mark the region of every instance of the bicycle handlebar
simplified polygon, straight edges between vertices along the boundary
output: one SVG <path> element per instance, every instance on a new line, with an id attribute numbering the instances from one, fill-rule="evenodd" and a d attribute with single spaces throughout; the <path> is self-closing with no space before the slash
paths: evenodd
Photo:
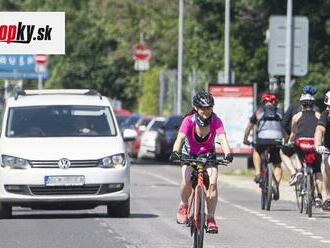
<path id="1" fill-rule="evenodd" d="M 206 165 L 208 163 L 214 163 L 218 165 L 223 165 L 227 166 L 230 162 L 224 158 L 225 157 L 219 154 L 212 154 L 212 153 L 210 154 L 200 155 L 196 157 L 196 156 L 181 155 L 180 160 L 181 162 L 196 163 L 201 163 L 204 165 Z"/>

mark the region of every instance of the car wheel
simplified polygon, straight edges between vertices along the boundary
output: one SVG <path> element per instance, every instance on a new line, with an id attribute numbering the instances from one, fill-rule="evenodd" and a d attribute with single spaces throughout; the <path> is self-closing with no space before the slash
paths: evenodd
<path id="1" fill-rule="evenodd" d="M 162 148 L 159 142 L 158 144 L 157 142 L 156 147 L 156 152 L 155 156 L 157 160 L 163 161 L 166 160 L 167 157 L 166 156 L 162 150 Z"/>
<path id="2" fill-rule="evenodd" d="M 107 214 L 111 217 L 129 217 L 130 213 L 130 196 L 128 199 L 124 201 L 112 202 L 107 205 Z"/>
<path id="3" fill-rule="evenodd" d="M 0 203 L 0 219 L 4 219 L 9 218 L 12 216 L 12 206 L 9 205 L 4 203 Z"/>

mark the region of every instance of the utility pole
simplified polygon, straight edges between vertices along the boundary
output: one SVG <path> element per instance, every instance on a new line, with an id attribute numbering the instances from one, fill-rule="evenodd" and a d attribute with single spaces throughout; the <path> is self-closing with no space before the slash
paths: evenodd
<path id="1" fill-rule="evenodd" d="M 291 92 L 291 84 L 292 56 L 292 0 L 287 0 L 287 14 L 286 35 L 286 64 L 285 85 L 285 94 L 284 109 L 287 110 L 290 104 Z"/>
<path id="2" fill-rule="evenodd" d="M 177 83 L 177 107 L 176 112 L 178 115 L 181 114 L 182 96 L 182 75 L 183 55 L 183 33 L 184 5 L 184 0 L 179 0 L 179 23 L 178 42 L 178 64 Z"/>
<path id="3" fill-rule="evenodd" d="M 225 75 L 225 83 L 227 84 L 231 83 L 231 78 L 230 59 L 230 0 L 226 0 L 225 9 L 225 63 L 224 67 Z"/>

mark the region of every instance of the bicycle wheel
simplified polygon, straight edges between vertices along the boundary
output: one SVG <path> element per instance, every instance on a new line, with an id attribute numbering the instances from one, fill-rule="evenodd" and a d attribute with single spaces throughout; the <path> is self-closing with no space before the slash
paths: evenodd
<path id="1" fill-rule="evenodd" d="M 197 186 L 195 190 L 195 218 L 197 217 L 197 219 L 195 219 L 194 227 L 194 242 L 193 247 L 196 248 L 203 248 L 204 233 L 205 223 L 205 202 L 204 193 L 202 187 Z"/>
<path id="2" fill-rule="evenodd" d="M 262 179 L 260 184 L 261 192 L 261 209 L 264 210 L 266 206 L 267 190 L 266 183 L 268 180 L 268 174 L 265 160 L 262 157 Z"/>
<path id="3" fill-rule="evenodd" d="M 307 193 L 306 191 L 307 198 L 306 215 L 307 213 L 308 217 L 312 217 L 312 212 L 313 196 L 313 187 L 312 185 L 313 181 L 310 173 L 309 175 L 308 173 L 307 178 Z"/>
<path id="4" fill-rule="evenodd" d="M 300 213 L 302 213 L 304 208 L 304 195 L 302 194 L 303 182 L 301 183 L 302 182 L 297 182 L 295 186 L 296 201 L 297 207 Z"/>
<path id="5" fill-rule="evenodd" d="M 272 185 L 273 181 L 273 177 L 272 164 L 268 163 L 270 164 L 267 164 L 267 188 L 266 205 L 266 209 L 269 211 L 271 207 L 271 204 L 273 192 Z"/>

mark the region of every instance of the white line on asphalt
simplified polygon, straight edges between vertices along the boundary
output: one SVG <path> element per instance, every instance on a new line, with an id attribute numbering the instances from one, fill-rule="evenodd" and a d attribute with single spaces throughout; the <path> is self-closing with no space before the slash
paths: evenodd
<path id="1" fill-rule="evenodd" d="M 305 230 L 303 229 L 293 229 L 293 231 L 298 232 L 305 232 Z"/>
<path id="2" fill-rule="evenodd" d="M 113 233 L 114 233 L 111 229 L 107 229 L 108 232 L 112 234 Z"/>
<path id="3" fill-rule="evenodd" d="M 173 185 L 177 186 L 181 185 L 176 182 L 172 180 L 167 178 L 154 173 L 148 172 L 149 173 L 145 173 L 147 174 L 160 179 L 165 181 Z"/>
<path id="4" fill-rule="evenodd" d="M 297 228 L 294 226 L 286 226 L 286 228 L 291 229 Z"/>
<path id="5" fill-rule="evenodd" d="M 219 201 L 226 203 L 244 211 L 249 212 L 247 213 L 253 214 L 257 216 L 267 220 L 280 226 L 282 226 L 285 228 L 290 229 L 293 231 L 298 232 L 303 235 L 313 235 L 313 233 L 308 232 L 302 229 L 298 229 L 294 226 L 289 226 L 286 224 L 274 219 L 271 219 L 273 218 L 265 215 L 266 214 L 261 214 L 255 211 L 240 205 L 232 203 L 230 201 L 222 199 L 219 199 Z M 159 174 L 150 173 L 150 172 L 146 174 L 148 174 L 168 182 L 174 185 L 179 186 L 179 184 L 172 180 L 158 175 Z M 330 243 L 330 240 L 319 240 L 323 238 L 319 236 L 310 236 L 314 239 L 318 240 L 323 243 Z M 311 218 L 309 219 L 315 220 L 315 218 Z M 216 218 L 220 218 L 222 217 L 218 217 Z"/>
<path id="6" fill-rule="evenodd" d="M 325 239 L 323 237 L 319 236 L 311 236 L 311 238 L 316 239 Z"/>
<path id="7" fill-rule="evenodd" d="M 308 236 L 312 236 L 314 234 L 310 232 L 302 232 L 301 234 Z"/>

